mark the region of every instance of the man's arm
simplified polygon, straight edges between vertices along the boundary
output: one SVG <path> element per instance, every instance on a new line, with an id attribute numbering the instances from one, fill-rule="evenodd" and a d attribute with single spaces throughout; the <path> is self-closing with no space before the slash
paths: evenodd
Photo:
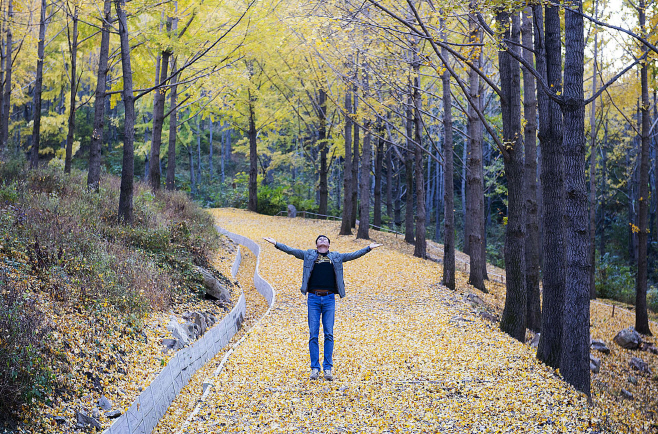
<path id="1" fill-rule="evenodd" d="M 281 243 L 276 242 L 274 239 L 267 237 L 263 238 L 269 242 L 273 244 L 276 248 L 299 259 L 304 259 L 304 251 L 302 250 L 293 248 Z"/>
<path id="2" fill-rule="evenodd" d="M 375 248 L 380 247 L 382 244 L 373 243 L 368 246 L 362 249 L 358 250 L 354 252 L 341 254 L 341 255 L 343 262 L 345 262 L 353 260 L 358 258 L 364 255 L 369 252 Z"/>

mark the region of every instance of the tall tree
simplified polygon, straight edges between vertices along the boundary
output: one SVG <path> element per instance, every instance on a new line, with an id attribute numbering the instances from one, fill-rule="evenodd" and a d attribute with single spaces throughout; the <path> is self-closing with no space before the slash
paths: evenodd
<path id="1" fill-rule="evenodd" d="M 452 102 L 450 88 L 450 74 L 446 67 L 442 75 L 442 98 L 444 111 L 443 116 L 444 137 L 443 144 L 444 168 L 444 245 L 443 272 L 443 285 L 453 290 L 455 289 L 455 239 L 454 216 L 454 181 L 453 166 L 454 162 L 453 151 Z M 442 49 L 444 58 L 447 58 L 447 49 L 443 46 Z M 441 28 L 445 29 L 445 23 L 442 19 Z M 443 31 L 441 36 L 446 37 Z"/>
<path id="2" fill-rule="evenodd" d="M 351 224 L 352 228 L 356 228 L 357 215 L 359 211 L 358 202 L 359 174 L 360 130 L 359 122 L 353 122 L 352 163 L 352 194 L 351 198 L 352 202 L 352 213 Z M 355 83 L 352 94 L 354 99 L 353 106 L 353 113 L 356 119 L 358 111 L 358 88 Z M 358 67 L 355 70 L 355 81 L 358 80 Z"/>
<path id="3" fill-rule="evenodd" d="M 414 151 L 415 147 L 413 141 L 413 92 L 410 84 L 409 94 L 407 99 L 406 116 L 406 137 L 407 149 L 405 152 L 405 179 L 406 183 L 405 204 L 405 241 L 408 243 L 415 243 L 414 228 L 414 191 L 413 187 L 414 167 Z"/>
<path id="4" fill-rule="evenodd" d="M 426 212 L 424 199 L 425 195 L 424 190 L 425 186 L 423 170 L 423 161 L 422 138 L 423 125 L 422 116 L 422 101 L 420 91 L 420 76 L 419 71 L 420 65 L 419 58 L 414 48 L 414 77 L 413 82 L 414 120 L 414 145 L 415 164 L 416 196 L 417 200 L 416 209 L 416 234 L 414 256 L 422 258 L 426 258 L 427 254 L 426 247 Z"/>
<path id="5" fill-rule="evenodd" d="M 45 50 L 46 16 L 47 0 L 41 0 L 39 27 L 39 36 L 37 50 L 37 59 L 36 76 L 34 88 L 33 107 L 33 121 L 32 146 L 30 156 L 30 167 L 34 169 L 38 167 L 39 157 L 39 149 L 41 134 L 41 117 L 42 99 L 43 77 L 43 67 Z"/>
<path id="6" fill-rule="evenodd" d="M 382 191 L 382 171 L 384 153 L 383 149 L 384 145 L 384 140 L 382 137 L 383 133 L 380 122 L 380 126 L 378 129 L 378 135 L 375 156 L 375 169 L 374 200 L 373 222 L 375 226 L 380 227 L 382 226 L 381 206 L 382 207 L 381 201 Z"/>
<path id="7" fill-rule="evenodd" d="M 159 190 L 161 186 L 160 159 L 160 152 L 162 141 L 162 132 L 164 121 L 164 112 L 166 96 L 166 87 L 161 87 L 155 92 L 153 108 L 153 127 L 151 143 L 149 174 L 148 178 L 150 186 L 153 191 Z M 171 46 L 167 46 L 160 53 L 161 58 L 160 65 L 160 75 L 156 82 L 157 85 L 162 86 L 166 83 L 169 73 L 168 69 L 172 52 Z M 166 25 L 167 33 L 171 32 L 173 21 L 172 17 L 168 17 Z"/>
<path id="8" fill-rule="evenodd" d="M 318 92 L 318 102 L 317 106 L 319 127 L 318 125 L 318 145 L 320 153 L 320 169 L 319 190 L 320 194 L 319 209 L 319 214 L 323 215 L 327 215 L 329 189 L 328 191 L 327 171 L 328 173 L 327 158 L 328 147 L 327 144 L 326 114 L 327 102 L 327 97 L 326 90 L 321 86 Z"/>
<path id="9" fill-rule="evenodd" d="M 104 6 L 102 20 L 101 41 L 99 51 L 99 60 L 97 72 L 97 80 L 95 93 L 94 110 L 94 121 L 89 156 L 89 165 L 87 181 L 88 188 L 93 190 L 98 191 L 100 178 L 101 152 L 103 137 L 107 80 L 110 37 L 110 25 L 112 0 L 104 0 Z"/>
<path id="10" fill-rule="evenodd" d="M 505 247 L 506 291 L 505 307 L 501 319 L 501 329 L 521 342 L 525 342 L 527 301 L 526 284 L 525 243 L 526 227 L 524 202 L 527 196 L 523 188 L 524 169 L 523 150 L 523 137 L 521 129 L 520 70 L 518 59 L 518 45 L 520 41 L 520 21 L 518 12 L 499 10 L 496 17 L 503 38 L 509 41 L 498 53 L 502 95 L 501 100 L 501 108 L 503 124 L 503 137 L 506 149 L 503 156 L 508 188 L 508 221 L 506 227 Z M 516 54 L 515 58 L 511 54 L 512 50 Z"/>
<path id="11" fill-rule="evenodd" d="M 370 180 L 371 168 L 371 158 L 372 150 L 371 146 L 372 134 L 371 128 L 373 123 L 369 117 L 364 120 L 364 133 L 361 164 L 360 195 L 359 224 L 356 238 L 369 239 L 370 209 L 370 196 L 371 184 Z M 365 64 L 364 62 L 363 85 L 363 99 L 367 98 L 369 90 L 368 77 L 368 73 L 365 69 Z"/>
<path id="12" fill-rule="evenodd" d="M 590 169 L 589 174 L 590 178 L 589 203 L 589 218 L 590 246 L 590 260 L 591 264 L 590 279 L 590 299 L 596 299 L 595 270 L 595 257 L 596 213 L 596 138 L 597 134 L 596 121 L 596 99 L 591 102 L 590 111 Z M 592 94 L 595 95 L 597 88 L 598 36 L 597 27 L 594 27 L 594 50 L 593 57 Z M 595 12 L 594 17 L 597 18 L 598 14 L 598 0 L 595 0 Z"/>
<path id="13" fill-rule="evenodd" d="M 566 248 L 566 276 L 563 327 L 570 332 L 562 335 L 562 354 L 560 370 L 565 380 L 583 393 L 590 395 L 590 372 L 589 368 L 590 340 L 590 308 L 589 304 L 590 286 L 590 241 L 588 227 L 588 200 L 585 179 L 586 145 L 584 130 L 585 108 L 583 84 L 584 62 L 584 27 L 581 0 L 576 0 L 571 3 L 572 10 L 566 9 L 564 22 L 565 36 L 564 99 L 561 105 L 564 125 L 564 149 Z"/>
<path id="14" fill-rule="evenodd" d="M 13 35 L 12 30 L 13 24 L 13 0 L 8 0 L 7 9 L 6 42 L 5 63 L 4 67 L 5 75 L 5 79 L 4 88 L 0 88 L 3 93 L 2 104 L 3 102 L 2 115 L 0 119 L 0 153 L 7 148 L 9 135 L 8 130 L 9 121 L 10 117 L 12 81 L 13 61 L 13 52 L 12 48 L 13 40 Z"/>
<path id="15" fill-rule="evenodd" d="M 649 193 L 650 133 L 650 103 L 649 99 L 647 61 L 642 61 L 640 69 L 641 93 L 641 139 L 639 185 L 639 221 L 638 244 L 638 268 L 636 280 L 636 320 L 635 329 L 640 333 L 651 335 L 648 319 L 647 306 L 647 275 L 648 271 L 647 254 L 647 239 L 649 230 L 648 223 Z M 648 36 L 646 28 L 646 0 L 639 0 L 638 8 L 640 29 L 643 35 Z M 648 54 L 648 47 L 643 44 L 643 51 Z"/>
<path id="16" fill-rule="evenodd" d="M 483 126 L 477 112 L 482 109 L 482 93 L 480 87 L 480 77 L 474 68 L 480 68 L 482 60 L 482 52 L 478 47 L 473 50 L 472 61 L 475 67 L 469 70 L 469 92 L 470 100 L 468 108 L 468 148 L 466 176 L 466 201 L 467 207 L 466 212 L 469 222 L 467 226 L 468 250 L 470 262 L 469 284 L 482 291 L 486 291 L 484 280 L 483 270 L 486 265 L 486 259 L 483 255 L 484 231 L 484 194 L 482 156 Z M 469 6 L 469 39 L 471 44 L 479 44 L 482 39 L 481 30 L 476 15 L 478 7 L 477 1 L 472 1 Z"/>
<path id="17" fill-rule="evenodd" d="M 526 213 L 526 237 L 525 248 L 527 307 L 526 319 L 527 327 L 535 332 L 539 332 L 541 328 L 541 310 L 540 277 L 539 273 L 540 265 L 540 237 L 539 228 L 537 192 L 537 151 L 536 146 L 537 124 L 537 109 L 536 86 L 534 76 L 523 66 L 523 109 L 525 122 L 524 131 L 524 149 L 525 153 L 524 182 Z M 526 7 L 522 13 L 522 46 L 527 47 L 533 47 L 533 28 L 532 7 Z M 533 52 L 529 49 L 522 49 L 522 55 L 529 64 L 533 64 Z"/>
<path id="18" fill-rule="evenodd" d="M 542 88 L 538 93 L 539 135 L 541 150 L 541 185 L 544 214 L 543 222 L 544 232 L 542 245 L 544 261 L 542 281 L 543 287 L 541 334 L 537 352 L 537 357 L 553 368 L 560 368 L 562 345 L 565 280 L 564 207 L 564 168 L 562 142 L 562 113 L 558 104 L 547 95 L 546 90 Z M 562 89 L 561 34 L 559 7 L 547 5 L 543 15 L 541 6 L 533 6 L 534 22 L 539 24 L 534 29 L 539 32 L 535 42 L 537 69 L 540 74 L 546 74 L 546 82 L 558 94 Z M 541 33 L 541 23 L 545 24 L 545 33 Z"/>
<path id="19" fill-rule="evenodd" d="M 66 141 L 65 160 L 64 172 L 70 175 L 71 169 L 72 151 L 75 128 L 76 98 L 78 87 L 77 68 L 78 35 L 79 5 L 75 2 L 73 12 L 69 14 L 72 22 L 72 29 L 69 33 L 69 25 L 67 19 L 67 27 L 71 66 L 70 77 L 70 100 L 67 137 Z"/>
<path id="20" fill-rule="evenodd" d="M 119 27 L 119 33 L 121 52 L 121 58 L 123 82 L 123 97 L 125 117 L 124 126 L 123 154 L 118 218 L 120 222 L 127 224 L 131 224 L 133 220 L 133 195 L 134 173 L 134 134 L 135 112 L 135 101 L 133 93 L 133 79 L 131 63 L 131 51 L 129 34 L 125 8 L 125 0 L 115 0 L 115 6 Z"/>
<path id="21" fill-rule="evenodd" d="M 255 106 L 256 98 L 252 90 L 248 89 L 249 128 L 248 132 L 249 144 L 250 166 L 249 171 L 249 187 L 248 210 L 255 212 L 258 210 L 257 183 L 258 164 L 257 143 L 257 135 L 255 115 Z"/>
<path id="22" fill-rule="evenodd" d="M 166 187 L 168 191 L 173 191 L 175 187 L 176 159 L 176 151 L 178 120 L 178 100 L 178 80 L 179 74 L 175 74 L 172 78 L 173 83 L 171 88 L 170 101 L 171 112 L 169 116 L 169 133 L 168 146 Z M 176 59 L 174 56 L 171 61 L 171 70 L 176 72 L 177 64 Z M 177 19 L 174 19 L 173 27 L 175 28 L 177 23 Z M 223 168 L 223 159 L 222 161 L 222 170 Z"/>
<path id="23" fill-rule="evenodd" d="M 351 116 L 352 110 L 352 103 L 351 86 L 347 85 L 346 87 L 344 115 L 345 119 L 344 132 L 345 151 L 343 185 L 344 183 L 344 195 L 342 219 L 341 224 L 340 235 L 351 235 L 352 205 L 352 189 L 353 185 L 352 176 L 352 120 Z"/>

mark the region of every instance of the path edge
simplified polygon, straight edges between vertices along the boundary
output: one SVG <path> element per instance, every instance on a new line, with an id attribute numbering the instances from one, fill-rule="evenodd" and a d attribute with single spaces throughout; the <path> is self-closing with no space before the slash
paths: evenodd
<path id="1" fill-rule="evenodd" d="M 151 433 L 164 414 L 183 388 L 187 385 L 193 374 L 227 345 L 240 328 L 246 313 L 246 298 L 242 291 L 238 302 L 222 320 L 191 345 L 178 350 L 164 368 L 133 402 L 131 406 L 105 430 L 103 434 Z M 257 273 L 260 260 L 260 246 L 250 239 L 232 233 L 216 225 L 215 229 L 221 234 L 230 238 L 237 244 L 246 246 L 258 257 L 254 278 L 255 287 L 268 301 L 269 308 L 266 314 L 270 311 L 275 299 L 275 292 L 271 285 Z M 236 256 L 231 268 L 232 278 L 236 276 L 242 260 L 240 246 L 238 246 Z M 245 339 L 243 337 L 235 347 Z M 204 382 L 204 393 L 207 391 Z M 222 360 L 221 368 L 226 360 Z"/>

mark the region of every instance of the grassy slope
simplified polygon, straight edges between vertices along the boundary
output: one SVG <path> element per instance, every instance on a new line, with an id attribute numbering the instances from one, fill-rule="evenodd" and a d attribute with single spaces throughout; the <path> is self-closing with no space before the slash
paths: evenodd
<path id="1" fill-rule="evenodd" d="M 134 197 L 135 221 L 130 227 L 116 223 L 119 178 L 104 176 L 98 194 L 86 190 L 86 174 L 76 171 L 69 177 L 56 170 L 25 171 L 21 162 L 0 163 L 0 282 L 0 327 L 4 332 L 0 338 L 0 395 L 11 398 L 0 400 L 0 420 L 26 423 L 30 431 L 49 430 L 56 424 L 46 414 L 74 417 L 75 410 L 104 393 L 120 404 L 139 390 L 127 390 L 131 381 L 144 382 L 150 374 L 134 364 L 146 364 L 156 368 L 166 363 L 165 358 L 159 357 L 160 347 L 152 342 L 158 336 L 153 330 L 167 320 L 166 309 L 175 314 L 202 304 L 209 311 L 217 308 L 201 301 L 202 281 L 193 266 L 212 267 L 216 250 L 219 244 L 219 256 L 231 248 L 226 239 L 215 234 L 210 216 L 180 192 L 152 194 L 144 185 L 137 184 Z M 216 276 L 233 286 L 221 273 L 215 270 Z M 161 315 L 153 326 L 153 315 Z M 123 389 L 116 387 L 116 383 L 124 384 Z"/>

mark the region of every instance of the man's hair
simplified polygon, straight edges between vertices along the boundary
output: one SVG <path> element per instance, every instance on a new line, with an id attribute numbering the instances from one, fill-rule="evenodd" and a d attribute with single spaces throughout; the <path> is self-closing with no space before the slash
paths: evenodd
<path id="1" fill-rule="evenodd" d="M 325 235 L 319 235 L 316 239 L 315 241 L 317 246 L 317 241 L 322 237 L 327 238 L 328 242 L 329 240 L 329 244 L 331 243 L 330 238 Z"/>

